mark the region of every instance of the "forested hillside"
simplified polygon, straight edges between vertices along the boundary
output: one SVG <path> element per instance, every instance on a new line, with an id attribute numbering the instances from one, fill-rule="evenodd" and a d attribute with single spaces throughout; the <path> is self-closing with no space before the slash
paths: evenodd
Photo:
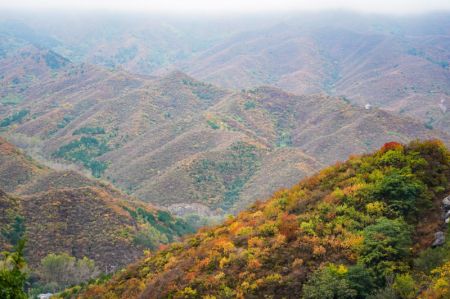
<path id="1" fill-rule="evenodd" d="M 289 298 L 450 299 L 450 1 L 392 0 L 341 1 L 258 0 L 232 1 L 176 0 L 0 1 L 0 299 L 48 298 L 49 292 L 63 298 L 97 299 L 148 298 Z"/>
<path id="2" fill-rule="evenodd" d="M 448 213 L 443 216 L 450 208 L 448 195 L 450 190 L 450 153 L 440 141 L 415 142 L 406 145 L 390 142 L 371 155 L 351 156 L 348 161 L 331 166 L 310 177 L 303 180 L 292 188 L 276 192 L 271 199 L 257 204 L 221 225 L 202 231 L 180 243 L 172 244 L 154 254 L 150 254 L 139 262 L 118 273 L 106 283 L 94 284 L 84 289 L 75 288 L 63 293 L 61 297 L 95 298 L 348 298 L 449 298 L 450 239 L 448 235 Z"/>
<path id="3" fill-rule="evenodd" d="M 0 249 L 10 249 L 22 238 L 27 238 L 25 255 L 30 266 L 34 270 L 39 267 L 41 260 L 50 253 L 67 253 L 78 258 L 89 257 L 98 264 L 103 272 L 109 272 L 134 261 L 141 256 L 144 249 L 155 249 L 160 245 L 178 239 L 182 234 L 194 232 L 192 228 L 183 221 L 173 217 L 166 211 L 157 209 L 148 204 L 126 195 L 106 183 L 90 179 L 72 170 L 57 171 L 41 165 L 27 156 L 11 144 L 0 138 L 0 200 L 1 216 Z"/>
<path id="4" fill-rule="evenodd" d="M 282 187 L 290 187 L 299 179 L 316 171 L 325 165 L 344 159 L 350 154 L 371 151 L 389 141 L 407 142 L 417 138 L 438 138 L 449 144 L 450 137 L 445 133 L 433 129 L 414 119 L 399 116 L 376 108 L 366 109 L 350 104 L 347 99 L 320 94 L 308 95 L 297 95 L 269 86 L 247 90 L 229 91 L 197 80 L 180 72 L 174 72 L 162 77 L 143 76 L 86 64 L 75 64 L 49 50 L 28 46 L 0 60 L 0 71 L 6 72 L 0 92 L 6 102 L 0 105 L 0 132 L 33 155 L 38 155 L 49 161 L 75 165 L 90 172 L 93 176 L 107 180 L 127 193 L 148 202 L 165 207 L 178 215 L 197 218 L 220 217 L 227 213 L 234 213 L 263 198 Z M 266 172 L 274 172 L 278 175 L 267 177 Z"/>

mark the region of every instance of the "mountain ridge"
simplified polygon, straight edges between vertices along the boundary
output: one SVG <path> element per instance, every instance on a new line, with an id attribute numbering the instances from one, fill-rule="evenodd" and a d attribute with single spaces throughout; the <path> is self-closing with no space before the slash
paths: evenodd
<path id="1" fill-rule="evenodd" d="M 423 141 L 404 145 L 394 142 L 388 143 L 372 154 L 351 157 L 348 161 L 333 165 L 301 181 L 290 189 L 279 190 L 268 200 L 256 204 L 220 225 L 202 230 L 197 234 L 148 256 L 112 277 L 110 281 L 94 283 L 90 286 L 66 291 L 62 298 L 101 298 L 105 295 L 132 298 L 198 298 L 205 296 L 220 298 L 257 298 L 262 295 L 283 297 L 322 298 L 335 296 L 366 297 L 371 294 L 383 297 L 390 292 L 401 292 L 402 288 L 390 283 L 386 275 L 391 275 L 395 282 L 408 275 L 414 286 L 414 298 L 445 298 L 449 291 L 438 284 L 449 277 L 445 270 L 448 265 L 448 241 L 431 249 L 436 230 L 449 230 L 441 216 L 443 199 L 448 197 L 450 172 L 448 149 L 438 141 Z M 435 265 L 424 266 L 431 255 L 440 256 Z M 391 184 L 402 185 L 405 189 L 390 189 Z M 337 288 L 336 280 L 342 281 Z M 388 245 L 379 247 L 380 242 Z"/>
<path id="2" fill-rule="evenodd" d="M 155 204 L 174 210 L 189 204 L 217 215 L 240 210 L 260 197 L 266 197 L 279 188 L 294 183 L 290 176 L 302 177 L 325 165 L 342 159 L 354 152 L 365 152 L 393 139 L 403 142 L 418 138 L 439 138 L 448 143 L 450 139 L 445 133 L 425 128 L 422 123 L 407 117 L 400 117 L 376 108 L 366 109 L 348 103 L 346 99 L 320 94 L 298 96 L 275 87 L 265 86 L 249 90 L 235 91 L 225 90 L 197 80 L 179 71 L 174 71 L 164 77 L 137 76 L 121 71 L 105 70 L 97 66 L 70 64 L 54 72 L 54 78 L 37 80 L 21 92 L 24 100 L 14 105 L 4 105 L 4 134 L 13 142 L 40 154 L 48 160 L 73 163 L 90 170 L 93 175 L 106 179 L 128 193 Z M 279 173 L 283 179 L 272 180 L 257 169 L 277 168 L 274 163 L 286 163 L 278 158 L 282 148 L 289 148 L 290 167 L 281 168 L 286 174 Z M 252 189 L 252 180 L 267 182 L 261 190 Z M 16 116 L 23 110 L 25 115 Z M 39 87 L 40 93 L 34 92 Z"/>
<path id="3" fill-rule="evenodd" d="M 0 138 L 0 159 L 2 167 L 0 167 L 0 205 L 2 209 L 0 243 L 1 249 L 9 249 L 17 241 L 12 236 L 21 235 L 27 238 L 26 256 L 30 265 L 34 269 L 39 266 L 41 259 L 50 253 L 67 253 L 78 258 L 89 257 L 108 273 L 119 267 L 131 262 L 142 256 L 144 249 L 157 247 L 161 244 L 177 238 L 186 233 L 193 232 L 192 228 L 184 222 L 174 218 L 167 212 L 124 194 L 107 183 L 92 180 L 72 170 L 56 171 L 38 164 L 11 144 Z M 159 238 L 155 237 L 146 243 L 138 243 L 135 238 L 150 229 L 161 231 Z M 154 222 L 150 223 L 136 217 L 136 211 L 153 215 Z M 157 220 L 159 215 L 163 215 L 164 220 Z M 7 190 L 8 194 L 2 190 Z"/>

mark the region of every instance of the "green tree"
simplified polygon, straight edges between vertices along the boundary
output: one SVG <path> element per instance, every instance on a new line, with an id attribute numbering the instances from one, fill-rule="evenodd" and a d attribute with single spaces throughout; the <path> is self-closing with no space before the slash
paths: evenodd
<path id="1" fill-rule="evenodd" d="M 21 215 L 17 215 L 14 217 L 14 221 L 11 226 L 7 225 L 6 227 L 1 229 L 1 235 L 2 235 L 14 246 L 18 244 L 21 239 L 22 239 L 25 232 L 25 230 L 24 217 L 20 216 Z"/>
<path id="2" fill-rule="evenodd" d="M 358 264 L 354 266 L 349 267 L 347 276 L 349 283 L 350 287 L 355 290 L 357 294 L 356 298 L 367 298 L 373 291 L 376 287 L 373 275 L 373 273 L 362 265 Z"/>
<path id="3" fill-rule="evenodd" d="M 417 179 L 406 168 L 402 170 L 396 169 L 387 174 L 381 179 L 377 185 L 374 195 L 377 199 L 381 198 L 385 201 L 390 209 L 399 214 L 405 216 L 415 215 L 417 212 L 417 208 L 422 195 L 425 189 L 425 187 L 422 182 Z"/>
<path id="4" fill-rule="evenodd" d="M 41 271 L 40 273 L 43 281 L 48 285 L 52 285 L 52 291 L 56 291 L 59 287 L 63 288 L 69 286 L 71 281 L 72 271 L 74 267 L 76 259 L 73 257 L 65 253 L 61 254 L 52 254 L 54 253 L 48 255 L 41 260 Z"/>
<path id="5" fill-rule="evenodd" d="M 311 277 L 303 288 L 303 298 L 308 299 L 314 299 L 357 298 L 357 291 L 352 288 L 347 276 L 348 270 L 343 266 L 338 267 L 332 264 L 313 273 Z"/>
<path id="6" fill-rule="evenodd" d="M 136 245 L 140 245 L 151 249 L 156 249 L 156 248 L 159 244 L 164 243 L 162 244 L 168 243 L 168 239 L 166 235 L 162 233 L 154 227 L 148 224 L 145 224 L 135 235 L 133 240 Z"/>
<path id="7" fill-rule="evenodd" d="M 78 260 L 74 257 L 71 256 L 66 253 L 56 254 L 51 253 L 41 260 L 41 268 L 40 275 L 45 283 L 47 283 L 47 287 L 54 292 L 65 288 L 69 286 L 83 282 L 95 277 L 100 273 L 96 267 L 94 262 L 86 257 Z"/>
<path id="8" fill-rule="evenodd" d="M 401 275 L 397 275 L 393 284 L 392 287 L 399 296 L 400 298 L 405 299 L 409 299 L 416 298 L 417 288 L 414 280 L 410 274 L 399 274 Z"/>
<path id="9" fill-rule="evenodd" d="M 24 240 L 20 240 L 15 247 L 15 250 L 12 252 L 3 252 L 0 261 L 0 298 L 5 299 L 24 299 L 28 297 L 24 291 L 24 287 L 27 277 L 25 270 L 26 266 L 25 260 L 23 256 L 25 242 Z"/>
<path id="10" fill-rule="evenodd" d="M 403 220 L 397 219 L 393 220 L 385 218 L 380 218 L 376 223 L 365 228 L 363 233 L 364 239 L 360 254 L 360 261 L 368 268 L 373 270 L 377 279 L 377 283 L 381 285 L 385 285 L 385 278 L 392 276 L 394 273 L 408 269 L 404 259 L 410 256 L 411 238 L 411 229 Z"/>
<path id="11" fill-rule="evenodd" d="M 81 258 L 83 259 L 78 259 L 72 272 L 73 272 L 73 283 L 75 284 L 79 284 L 94 278 L 100 274 L 100 272 L 96 266 L 94 261 L 86 257 Z"/>

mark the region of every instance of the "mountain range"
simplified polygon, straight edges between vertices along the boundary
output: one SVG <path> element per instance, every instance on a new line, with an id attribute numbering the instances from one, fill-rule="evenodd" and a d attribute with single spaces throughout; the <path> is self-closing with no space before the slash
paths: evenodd
<path id="1" fill-rule="evenodd" d="M 159 75 L 178 69 L 199 80 L 235 90 L 250 89 L 264 85 L 271 85 L 296 94 L 307 94 L 323 92 L 333 96 L 341 96 L 358 105 L 370 105 L 417 118 L 425 124 L 448 132 L 449 122 L 447 111 L 449 104 L 449 16 L 446 12 L 402 17 L 360 14 L 342 11 L 280 15 L 235 17 L 231 20 L 224 18 L 201 19 L 158 17 L 103 15 L 88 15 L 81 18 L 68 15 L 57 17 L 17 16 L 18 21 L 6 21 L 0 25 L 0 34 L 6 39 L 17 37 L 28 42 L 51 49 L 77 63 L 87 62 L 112 68 L 122 68 L 132 73 Z"/>
<path id="2" fill-rule="evenodd" d="M 232 91 L 199 81 L 177 70 L 161 77 L 136 75 L 120 70 L 108 70 L 98 66 L 73 63 L 51 50 L 39 48 L 29 45 L 0 61 L 0 70 L 6 74 L 3 79 L 2 127 L 5 135 L 14 143 L 48 160 L 74 163 L 90 171 L 93 176 L 105 178 L 123 190 L 145 201 L 168 208 L 179 215 L 200 214 L 207 216 L 217 216 L 240 210 L 256 200 L 267 197 L 277 189 L 290 186 L 300 178 L 328 164 L 344 159 L 350 154 L 370 151 L 391 140 L 405 142 L 418 138 L 438 138 L 448 143 L 450 139 L 446 133 L 426 127 L 420 121 L 375 108 L 366 109 L 350 103 L 344 98 L 324 94 L 298 95 L 268 86 L 239 91 Z M 266 172 L 276 172 L 276 176 L 268 177 Z"/>
<path id="3" fill-rule="evenodd" d="M 25 258 L 30 267 L 29 296 L 46 291 L 56 292 L 82 281 L 87 281 L 56 295 L 63 298 L 447 298 L 450 293 L 447 282 L 450 278 L 448 223 L 450 219 L 449 174 L 450 118 L 450 18 L 448 12 L 408 16 L 388 16 L 338 11 L 222 17 L 190 17 L 103 13 L 0 14 L 0 250 L 6 250 L 0 263 L 0 290 L 11 273 L 23 280 L 20 248 L 26 239 Z M 63 266 L 65 274 L 85 271 L 72 280 L 50 275 L 44 265 L 46 260 L 72 263 L 73 269 Z M 92 280 L 99 272 L 110 274 Z"/>

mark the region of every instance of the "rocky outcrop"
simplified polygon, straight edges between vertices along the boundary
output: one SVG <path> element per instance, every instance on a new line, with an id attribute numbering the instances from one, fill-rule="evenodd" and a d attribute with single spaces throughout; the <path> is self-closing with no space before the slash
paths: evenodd
<path id="1" fill-rule="evenodd" d="M 439 231 L 435 233 L 435 240 L 432 245 L 432 247 L 434 247 L 441 246 L 445 244 L 445 236 L 444 232 L 440 231 Z"/>
<path id="2" fill-rule="evenodd" d="M 443 199 L 443 203 L 444 209 L 449 210 L 450 210 L 450 195 L 448 196 L 447 197 Z"/>
<path id="3" fill-rule="evenodd" d="M 442 204 L 444 211 L 444 220 L 446 224 L 450 223 L 450 195 L 443 199 Z"/>
<path id="4" fill-rule="evenodd" d="M 443 199 L 442 204 L 443 209 L 444 213 L 443 214 L 443 219 L 445 223 L 446 224 L 450 223 L 450 195 Z M 439 231 L 435 233 L 435 239 L 432 245 L 432 247 L 434 247 L 441 246 L 445 244 L 445 233 L 441 231 Z"/>

